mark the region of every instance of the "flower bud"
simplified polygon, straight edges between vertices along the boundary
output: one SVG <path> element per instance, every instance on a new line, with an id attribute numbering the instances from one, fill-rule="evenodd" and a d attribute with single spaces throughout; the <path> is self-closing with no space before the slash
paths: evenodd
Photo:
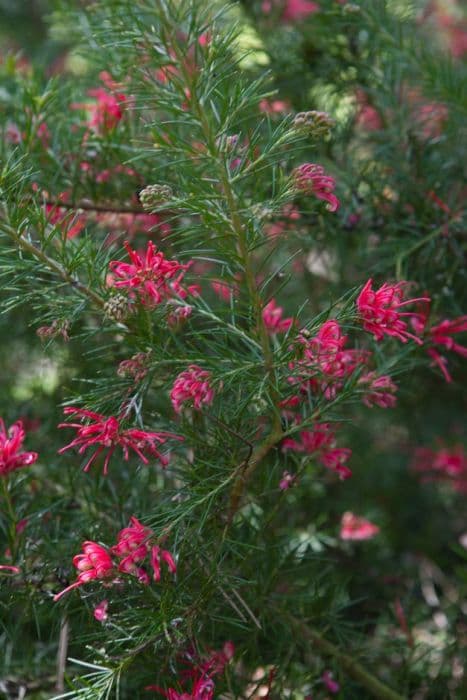
<path id="1" fill-rule="evenodd" d="M 332 129 L 335 125 L 335 120 L 327 113 L 314 110 L 297 113 L 293 120 L 293 124 L 296 129 L 303 131 L 316 138 L 321 138 L 329 135 Z"/>
<path id="2" fill-rule="evenodd" d="M 122 322 L 129 316 L 129 310 L 128 299 L 122 295 L 118 294 L 109 298 L 104 305 L 104 314 L 110 319 L 117 322 Z"/>
<path id="3" fill-rule="evenodd" d="M 159 205 L 162 204 L 173 197 L 173 192 L 171 186 L 160 184 L 154 184 L 145 187 L 139 194 L 139 199 L 145 211 L 151 211 Z"/>

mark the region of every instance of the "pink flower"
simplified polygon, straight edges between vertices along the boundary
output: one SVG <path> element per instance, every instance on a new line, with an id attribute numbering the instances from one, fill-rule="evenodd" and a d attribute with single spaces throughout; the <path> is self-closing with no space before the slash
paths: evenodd
<path id="1" fill-rule="evenodd" d="M 340 448 L 336 447 L 336 440 L 334 432 L 330 430 L 330 423 L 316 423 L 312 431 L 306 430 L 300 432 L 300 442 L 290 438 L 284 439 L 282 443 L 282 450 L 291 450 L 302 453 L 309 454 L 315 454 L 318 460 L 322 465 L 331 470 L 336 472 L 342 480 L 349 478 L 352 474 L 351 470 L 345 464 L 350 457 L 352 452 L 349 448 Z"/>
<path id="2" fill-rule="evenodd" d="M 149 460 L 147 454 L 151 455 L 161 462 L 162 466 L 166 466 L 169 460 L 167 456 L 160 453 L 157 446 L 164 444 L 168 438 L 179 440 L 183 438 L 174 434 L 165 432 L 149 432 L 134 428 L 123 430 L 118 419 L 113 416 L 107 417 L 89 410 L 72 407 L 64 408 L 64 415 L 76 415 L 82 423 L 65 423 L 59 424 L 58 428 L 75 428 L 77 432 L 75 439 L 70 443 L 59 450 L 59 454 L 79 445 L 78 453 L 81 454 L 91 447 L 97 446 L 84 468 L 85 472 L 89 471 L 92 464 L 102 452 L 107 451 L 103 468 L 104 475 L 108 473 L 108 465 L 111 457 L 117 447 L 122 449 L 125 461 L 129 460 L 129 450 L 134 451 L 144 464 L 148 464 Z M 82 424 L 85 419 L 89 419 L 88 423 Z"/>
<path id="3" fill-rule="evenodd" d="M 83 553 L 75 556 L 73 559 L 73 564 L 79 573 L 76 581 L 72 584 L 53 597 L 54 602 L 58 601 L 62 596 L 71 590 L 91 581 L 96 579 L 100 580 L 109 578 L 115 575 L 114 565 L 110 555 L 106 548 L 92 541 L 85 541 L 82 546 Z"/>
<path id="4" fill-rule="evenodd" d="M 379 533 L 380 528 L 364 518 L 356 515 L 349 511 L 344 513 L 341 520 L 340 537 L 341 539 L 346 540 L 361 541 L 371 539 Z"/>
<path id="5" fill-rule="evenodd" d="M 369 279 L 358 296 L 356 303 L 358 311 L 362 318 L 364 329 L 374 335 L 375 339 L 379 341 L 386 335 L 395 337 L 405 343 L 409 338 L 422 345 L 421 339 L 407 331 L 407 323 L 401 318 L 406 317 L 418 318 L 420 314 L 413 312 L 403 312 L 399 310 L 409 304 L 431 301 L 428 297 L 416 298 L 403 301 L 404 288 L 408 283 L 402 282 L 394 284 L 384 283 L 376 292 L 372 288 L 372 279 Z"/>
<path id="6" fill-rule="evenodd" d="M 170 398 L 175 411 L 180 414 L 185 404 L 192 406 L 196 410 L 201 410 L 203 405 L 211 405 L 214 398 L 214 391 L 210 383 L 211 377 L 211 373 L 196 365 L 190 365 L 187 370 L 180 373 L 176 379 L 170 394 Z"/>
<path id="7" fill-rule="evenodd" d="M 456 353 L 465 358 L 467 357 L 467 347 L 456 342 L 452 336 L 455 334 L 467 331 L 467 315 L 451 320 L 444 320 L 429 330 L 429 341 L 435 345 L 444 347 L 448 350 Z M 452 378 L 447 369 L 447 360 L 435 348 L 431 348 L 426 351 L 440 368 L 447 382 L 451 382 Z"/>
<path id="8" fill-rule="evenodd" d="M 292 107 L 290 102 L 285 100 L 276 100 L 262 99 L 259 103 L 259 108 L 261 112 L 268 114 L 285 114 L 291 111 Z"/>
<path id="9" fill-rule="evenodd" d="M 262 317 L 266 328 L 270 334 L 285 333 L 290 329 L 293 324 L 293 318 L 282 319 L 283 312 L 283 308 L 276 305 L 275 299 L 271 299 L 271 301 L 263 308 Z"/>
<path id="10" fill-rule="evenodd" d="M 109 267 L 116 278 L 112 285 L 118 288 L 126 287 L 138 294 L 143 304 L 153 306 L 173 297 L 185 298 L 194 289 L 184 289 L 181 284 L 184 275 L 190 264 L 182 264 L 175 260 L 167 260 L 162 252 L 157 250 L 155 245 L 149 240 L 145 254 L 138 253 L 130 247 L 128 241 L 124 244 L 130 258 L 131 262 L 111 261 Z"/>
<path id="11" fill-rule="evenodd" d="M 177 570 L 177 567 L 174 559 L 172 555 L 169 551 L 161 549 L 158 545 L 152 547 L 151 552 L 151 564 L 154 572 L 153 577 L 156 582 L 160 580 L 161 576 L 161 562 L 165 563 L 170 573 L 175 574 Z"/>
<path id="12" fill-rule="evenodd" d="M 237 284 L 230 284 L 221 280 L 214 280 L 210 283 L 212 288 L 218 297 L 222 299 L 223 301 L 230 302 L 232 297 L 238 297 L 239 293 L 238 286 Z"/>
<path id="13" fill-rule="evenodd" d="M 181 693 L 172 688 L 165 690 L 157 686 L 148 686 L 144 689 L 156 691 L 170 700 L 214 700 L 215 685 L 212 677 L 223 672 L 226 665 L 233 658 L 234 652 L 234 645 L 230 642 L 226 642 L 221 651 L 213 651 L 206 660 L 195 665 L 192 653 L 187 654 L 191 667 L 181 674 L 180 684 L 183 688 L 191 681 L 191 690 L 188 691 L 184 689 Z"/>
<path id="14" fill-rule="evenodd" d="M 330 212 L 335 212 L 341 203 L 333 193 L 335 186 L 335 181 L 333 177 L 325 175 L 323 167 L 316 164 L 306 163 L 294 169 L 292 173 L 294 183 L 297 189 L 307 194 L 313 194 L 319 199 L 329 202 L 327 207 Z"/>
<path id="15" fill-rule="evenodd" d="M 367 360 L 368 353 L 358 350 L 344 348 L 348 337 L 344 335 L 337 321 L 331 319 L 322 324 L 316 335 L 311 338 L 302 333 L 298 340 L 297 353 L 303 356 L 289 364 L 294 373 L 289 379 L 291 384 L 299 383 L 301 391 L 305 393 L 310 390 L 322 392 L 327 399 L 333 399 L 342 387 L 345 380 L 353 373 L 356 368 Z"/>
<path id="16" fill-rule="evenodd" d="M 340 691 L 340 684 L 334 680 L 330 671 L 325 671 L 322 675 L 321 679 L 326 688 L 330 693 L 335 694 Z"/>
<path id="17" fill-rule="evenodd" d="M 417 471 L 423 473 L 425 481 L 447 480 L 451 482 L 456 490 L 463 493 L 467 492 L 467 455 L 462 445 L 458 445 L 451 448 L 442 447 L 436 451 L 426 448 L 418 448 L 415 452 L 413 464 L 413 468 Z"/>
<path id="18" fill-rule="evenodd" d="M 361 376 L 357 383 L 367 387 L 366 392 L 363 397 L 363 403 L 370 408 L 376 405 L 383 408 L 392 408 L 396 405 L 397 399 L 395 395 L 397 390 L 397 386 L 388 375 L 383 375 L 377 376 L 376 372 L 371 372 Z"/>
<path id="19" fill-rule="evenodd" d="M 279 483 L 279 489 L 283 491 L 290 489 L 294 485 L 296 481 L 297 477 L 286 470 L 284 470 L 281 479 Z"/>
<path id="20" fill-rule="evenodd" d="M 105 622 L 108 618 L 108 605 L 109 605 L 108 601 L 104 599 L 94 608 L 93 613 L 95 619 L 100 622 Z"/>
<path id="21" fill-rule="evenodd" d="M 146 571 L 139 565 L 149 558 L 154 574 L 153 579 L 158 582 L 161 577 L 161 560 L 167 565 L 170 573 L 175 574 L 177 569 L 175 561 L 170 552 L 162 549 L 159 545 L 153 545 L 154 535 L 153 531 L 138 521 L 136 517 L 132 516 L 129 526 L 119 531 L 117 544 L 110 549 L 112 553 L 121 560 L 118 568 L 119 572 L 136 575 L 143 584 L 149 584 L 149 577 Z"/>
<path id="22" fill-rule="evenodd" d="M 0 571 L 7 571 L 13 574 L 19 574 L 20 572 L 20 568 L 16 566 L 8 565 L 0 565 Z"/>
<path id="23" fill-rule="evenodd" d="M 89 113 L 89 119 L 88 123 L 89 127 L 99 134 L 106 134 L 113 130 L 121 120 L 123 116 L 123 109 L 126 105 L 127 99 L 125 95 L 121 93 L 117 93 L 113 94 L 101 88 L 89 90 L 88 94 L 96 99 L 95 103 L 71 104 L 72 109 L 86 109 Z"/>
<path id="24" fill-rule="evenodd" d="M 285 21 L 295 22 L 304 19 L 311 14 L 319 12 L 320 8 L 319 4 L 305 0 L 286 0 L 286 2 L 282 18 Z"/>
<path id="25" fill-rule="evenodd" d="M 21 468 L 34 464 L 38 458 L 37 452 L 21 452 L 22 447 L 25 437 L 22 421 L 17 421 L 7 430 L 5 426 L 4 421 L 0 418 L 0 477 L 8 476 L 12 472 Z"/>

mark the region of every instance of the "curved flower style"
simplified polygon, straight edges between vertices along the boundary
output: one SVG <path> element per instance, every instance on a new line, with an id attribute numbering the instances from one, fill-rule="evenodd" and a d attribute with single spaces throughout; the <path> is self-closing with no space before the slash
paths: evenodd
<path id="1" fill-rule="evenodd" d="M 108 474 L 108 466 L 111 457 L 117 447 L 122 449 L 125 461 L 129 459 L 130 450 L 134 451 L 145 465 L 149 463 L 148 454 L 160 461 L 163 467 L 167 466 L 169 460 L 167 456 L 160 453 L 158 447 L 165 443 L 167 439 L 184 440 L 181 436 L 166 432 L 149 432 L 137 429 L 121 429 L 120 420 L 113 416 L 107 417 L 89 410 L 72 407 L 66 407 L 63 414 L 77 416 L 82 423 L 60 423 L 58 428 L 74 428 L 78 431 L 75 440 L 59 450 L 59 454 L 79 445 L 79 454 L 83 454 L 89 447 L 97 446 L 84 468 L 85 472 L 89 471 L 92 464 L 103 451 L 107 450 L 103 468 L 104 475 Z M 89 419 L 88 423 L 83 424 L 84 419 Z"/>
<path id="2" fill-rule="evenodd" d="M 21 421 L 17 421 L 7 430 L 5 426 L 4 421 L 0 418 L 0 477 L 5 476 L 14 471 L 24 467 L 29 466 L 36 462 L 38 455 L 36 452 L 20 452 L 25 438 L 25 432 Z"/>
<path id="3" fill-rule="evenodd" d="M 175 560 L 170 552 L 162 549 L 159 545 L 152 545 L 151 540 L 154 541 L 154 532 L 138 521 L 136 517 L 132 516 L 128 527 L 123 529 L 119 532 L 117 544 L 111 548 L 111 552 L 121 560 L 118 568 L 120 572 L 136 575 L 142 583 L 149 584 L 149 577 L 146 571 L 138 565 L 143 562 L 150 554 L 150 562 L 153 569 L 153 577 L 156 582 L 161 580 L 161 561 L 165 562 L 171 574 L 175 574 L 177 570 Z"/>
<path id="4" fill-rule="evenodd" d="M 197 365 L 190 365 L 187 370 L 180 373 L 176 379 L 170 394 L 170 398 L 175 411 L 180 414 L 185 404 L 192 406 L 196 410 L 201 410 L 202 406 L 212 404 L 214 397 L 214 391 L 210 384 L 211 374 L 209 371 L 203 369 Z"/>
<path id="5" fill-rule="evenodd" d="M 430 302 L 429 298 L 425 297 L 403 300 L 404 288 L 408 282 L 400 282 L 396 284 L 385 283 L 376 291 L 372 289 L 373 280 L 369 279 L 358 296 L 356 303 L 358 311 L 362 318 L 364 329 L 373 334 L 375 339 L 379 341 L 386 335 L 394 337 L 406 343 L 409 338 L 421 345 L 422 340 L 407 330 L 407 324 L 401 317 L 411 317 L 418 320 L 421 314 L 414 312 L 402 312 L 398 310 L 409 304 L 420 302 Z"/>
<path id="6" fill-rule="evenodd" d="M 139 565 L 149 558 L 154 570 L 154 580 L 159 581 L 161 577 L 161 560 L 166 563 L 170 573 L 175 574 L 177 569 L 175 561 L 170 552 L 161 549 L 160 545 L 154 545 L 155 533 L 132 516 L 129 525 L 118 533 L 117 544 L 108 549 L 92 541 L 83 542 L 83 553 L 75 556 L 72 563 L 80 573 L 75 582 L 53 597 L 55 602 L 69 591 L 95 579 L 101 579 L 116 578 L 119 573 L 129 574 L 137 577 L 139 581 L 145 585 L 149 584 L 150 580 L 146 570 Z M 102 620 L 106 619 L 107 606 L 102 601 L 101 608 L 95 619 Z"/>
<path id="7" fill-rule="evenodd" d="M 306 163 L 299 166 L 293 170 L 292 174 L 296 188 L 304 193 L 316 195 L 314 196 L 329 203 L 327 207 L 330 212 L 336 212 L 340 205 L 339 199 L 333 193 L 335 186 L 335 181 L 333 177 L 325 174 L 323 167 L 316 164 Z"/>
<path id="8" fill-rule="evenodd" d="M 76 581 L 72 584 L 53 597 L 54 602 L 58 601 L 66 593 L 95 579 L 100 580 L 113 577 L 116 573 L 112 559 L 106 548 L 92 541 L 85 541 L 82 546 L 83 553 L 75 556 L 73 559 L 73 564 L 79 573 Z"/>
<path id="9" fill-rule="evenodd" d="M 292 450 L 296 452 L 308 454 L 316 454 L 318 460 L 322 465 L 338 474 L 342 481 L 352 476 L 352 472 L 345 464 L 353 452 L 348 448 L 337 448 L 335 434 L 330 428 L 330 423 L 324 423 L 320 424 L 316 423 L 312 431 L 306 430 L 300 432 L 300 442 L 290 438 L 286 438 L 282 443 L 282 450 Z"/>
<path id="10" fill-rule="evenodd" d="M 327 399 L 333 399 L 341 388 L 346 378 L 350 376 L 358 366 L 367 361 L 368 353 L 360 350 L 344 348 L 348 337 L 344 335 L 337 321 L 330 319 L 323 324 L 314 337 L 309 338 L 302 333 L 299 338 L 299 351 L 301 348 L 302 358 L 290 362 L 290 369 L 296 373 L 288 379 L 293 384 L 298 382 L 302 391 L 306 392 L 310 389 L 316 391 L 321 391 Z"/>
<path id="11" fill-rule="evenodd" d="M 117 288 L 127 287 L 138 294 L 142 303 L 148 306 L 155 306 L 172 297 L 184 298 L 195 291 L 194 287 L 186 289 L 182 287 L 181 282 L 186 271 L 192 263 L 182 264 L 175 260 L 167 260 L 162 252 L 157 250 L 153 242 L 149 240 L 145 253 L 139 253 L 132 249 L 127 241 L 124 245 L 130 258 L 130 263 L 113 260 L 109 264 L 109 268 L 116 278 L 112 284 Z"/>
<path id="12" fill-rule="evenodd" d="M 435 345 L 446 348 L 446 350 L 454 352 L 467 359 L 467 347 L 462 345 L 454 340 L 452 336 L 455 334 L 467 331 L 467 315 L 465 315 L 452 320 L 446 319 L 430 329 L 429 334 L 429 341 Z M 434 364 L 437 364 L 447 382 L 451 382 L 452 378 L 447 368 L 448 361 L 436 348 L 430 348 L 426 351 L 432 359 Z"/>
<path id="13" fill-rule="evenodd" d="M 454 488 L 461 493 L 467 493 L 467 453 L 462 445 L 457 445 L 452 447 L 442 447 L 437 450 L 433 450 L 429 448 L 417 448 L 414 455 L 413 467 L 415 471 L 420 472 L 424 481 L 440 481 L 445 480 L 451 482 Z"/>
<path id="14" fill-rule="evenodd" d="M 340 532 L 340 538 L 343 540 L 361 541 L 371 539 L 379 533 L 380 528 L 363 517 L 357 516 L 351 512 L 345 512 L 342 517 Z"/>
<path id="15" fill-rule="evenodd" d="M 290 329 L 293 324 L 293 318 L 282 318 L 283 312 L 283 307 L 277 306 L 274 299 L 271 300 L 263 309 L 262 316 L 265 327 L 270 334 L 285 333 Z"/>
<path id="16" fill-rule="evenodd" d="M 180 682 L 180 686 L 185 687 L 190 680 L 192 683 L 191 692 L 179 692 L 172 688 L 165 690 L 157 686 L 152 685 L 146 687 L 146 690 L 153 690 L 170 700 L 214 700 L 215 685 L 212 677 L 223 672 L 225 667 L 233 657 L 235 651 L 233 643 L 229 641 L 225 643 L 221 651 L 213 651 L 207 659 L 201 663 L 195 664 L 191 653 L 187 655 L 190 661 L 190 668 L 182 672 Z"/>
<path id="17" fill-rule="evenodd" d="M 389 375 L 382 375 L 378 376 L 375 372 L 370 372 L 361 376 L 358 381 L 358 384 L 367 387 L 363 399 L 363 403 L 370 408 L 376 405 L 382 408 L 392 408 L 396 405 L 397 399 L 396 395 L 397 390 L 397 386 L 393 381 Z"/>

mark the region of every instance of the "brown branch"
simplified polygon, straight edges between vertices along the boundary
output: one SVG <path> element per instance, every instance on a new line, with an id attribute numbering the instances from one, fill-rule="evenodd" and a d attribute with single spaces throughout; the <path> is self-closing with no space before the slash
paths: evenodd
<path id="1" fill-rule="evenodd" d="M 60 208 L 72 210 L 76 210 L 91 211 L 101 213 L 110 213 L 123 214 L 127 213 L 134 214 L 143 214 L 148 213 L 141 207 L 122 206 L 113 204 L 105 205 L 98 205 L 86 200 L 75 202 L 66 202 L 47 198 L 42 200 L 43 204 Z"/>

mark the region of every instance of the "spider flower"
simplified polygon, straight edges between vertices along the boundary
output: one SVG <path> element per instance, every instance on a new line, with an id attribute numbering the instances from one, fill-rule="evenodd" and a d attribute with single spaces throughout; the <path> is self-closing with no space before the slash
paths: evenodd
<path id="1" fill-rule="evenodd" d="M 430 302 L 428 297 L 404 300 L 404 289 L 408 283 L 402 282 L 394 284 L 385 283 L 377 290 L 372 289 L 373 282 L 370 278 L 361 291 L 356 302 L 358 311 L 363 321 L 363 328 L 373 334 L 375 339 L 379 341 L 386 335 L 394 337 L 405 343 L 409 338 L 422 345 L 421 339 L 409 332 L 405 318 L 416 319 L 421 315 L 415 312 L 400 311 L 406 306 L 418 302 Z"/>
<path id="2" fill-rule="evenodd" d="M 168 457 L 160 452 L 158 448 L 165 443 L 167 439 L 183 440 L 181 436 L 165 432 L 150 432 L 134 428 L 122 429 L 119 419 L 113 416 L 107 417 L 89 410 L 72 407 L 66 407 L 63 414 L 75 416 L 80 419 L 80 423 L 65 423 L 59 424 L 58 428 L 73 428 L 77 431 L 74 440 L 59 450 L 59 455 L 71 448 L 79 447 L 78 453 L 82 454 L 90 448 L 95 448 L 84 468 L 85 472 L 89 471 L 92 464 L 102 452 L 106 452 L 103 469 L 104 476 L 108 473 L 108 467 L 111 457 L 118 446 L 122 449 L 125 461 L 129 459 L 130 451 L 134 451 L 145 465 L 149 463 L 148 455 L 158 459 L 164 468 L 168 463 Z"/>
<path id="3" fill-rule="evenodd" d="M 327 207 L 330 212 L 335 212 L 339 207 L 340 203 L 337 197 L 333 193 L 335 186 L 335 181 L 333 177 L 325 174 L 323 167 L 312 163 L 305 163 L 294 169 L 292 174 L 295 186 L 298 190 L 308 194 L 312 194 L 318 198 L 327 202 Z"/>
<path id="4" fill-rule="evenodd" d="M 38 455 L 36 452 L 27 452 L 21 451 L 25 437 L 25 433 L 22 422 L 18 421 L 12 425 L 8 430 L 5 426 L 4 421 L 0 418 L 0 477 L 9 475 L 12 472 L 21 468 L 31 465 L 36 462 Z"/>

